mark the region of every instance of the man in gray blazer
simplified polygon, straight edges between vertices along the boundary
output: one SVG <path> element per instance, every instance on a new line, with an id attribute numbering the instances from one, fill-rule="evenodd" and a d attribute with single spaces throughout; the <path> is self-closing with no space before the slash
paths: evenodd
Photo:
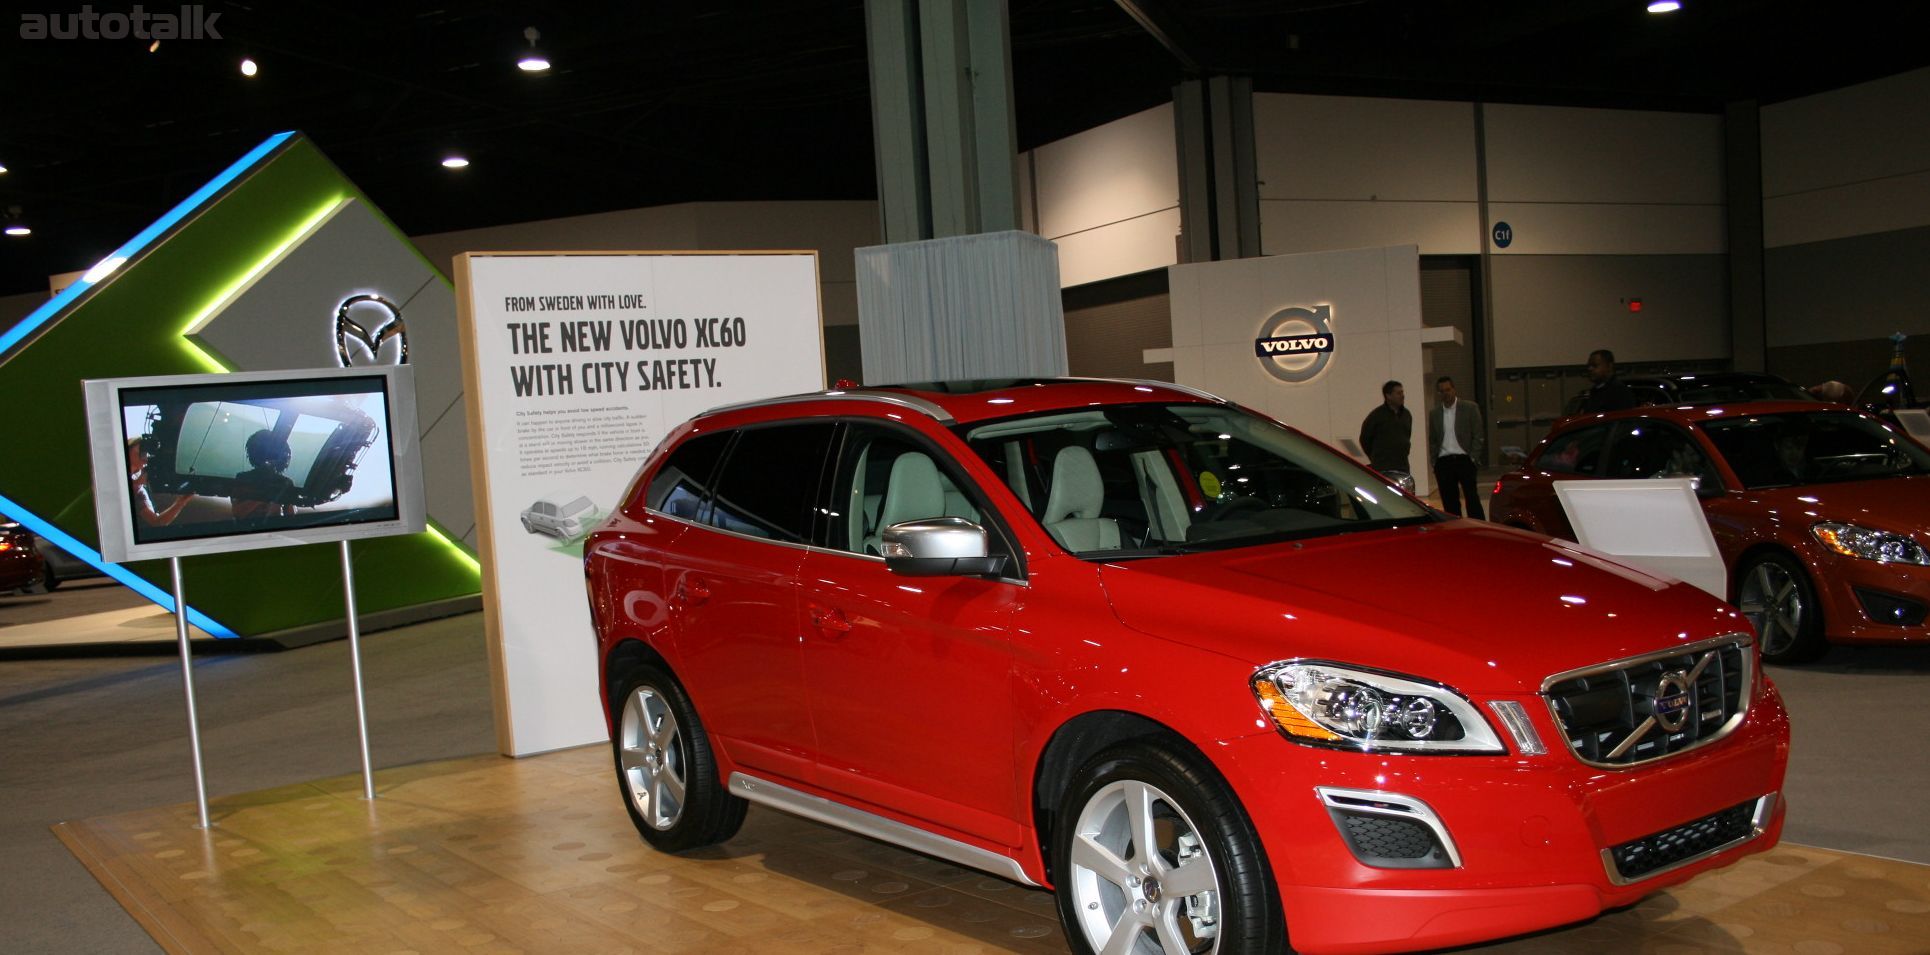
<path id="1" fill-rule="evenodd" d="M 1476 478 L 1479 462 L 1484 460 L 1486 432 L 1480 408 L 1471 401 L 1458 398 L 1452 377 L 1442 375 L 1436 382 L 1438 401 L 1429 411 L 1427 431 L 1429 459 L 1433 464 L 1445 511 L 1458 516 L 1462 515 L 1462 497 L 1467 501 L 1467 517 L 1485 520 L 1485 513 L 1478 493 Z"/>

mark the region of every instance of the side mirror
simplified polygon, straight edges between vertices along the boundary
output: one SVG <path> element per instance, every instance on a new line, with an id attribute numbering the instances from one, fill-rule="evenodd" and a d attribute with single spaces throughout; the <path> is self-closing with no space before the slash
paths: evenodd
<path id="1" fill-rule="evenodd" d="M 1397 470 L 1383 471 L 1383 476 L 1394 482 L 1399 489 L 1409 494 L 1416 494 L 1415 480 L 1410 472 Z"/>
<path id="2" fill-rule="evenodd" d="M 979 525 L 960 517 L 940 517 L 894 524 L 885 528 L 881 536 L 881 548 L 889 571 L 906 576 L 989 576 L 1002 572 L 1006 559 L 1002 556 L 989 556 L 986 531 Z"/>

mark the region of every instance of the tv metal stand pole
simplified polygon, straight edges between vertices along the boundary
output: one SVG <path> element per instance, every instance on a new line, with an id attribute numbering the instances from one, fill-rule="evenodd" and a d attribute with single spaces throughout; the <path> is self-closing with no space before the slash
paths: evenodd
<path id="1" fill-rule="evenodd" d="M 352 670 L 365 800 L 376 799 L 371 763 L 359 641 L 359 629 L 349 541 L 345 539 L 339 542 L 344 586 L 350 655 Z"/>
<path id="2" fill-rule="evenodd" d="M 210 828 L 209 814 L 196 709 L 188 629 L 187 610 L 180 560 L 177 556 L 170 559 L 177 638 L 181 662 L 193 768 L 196 788 L 199 828 L 205 830 Z"/>

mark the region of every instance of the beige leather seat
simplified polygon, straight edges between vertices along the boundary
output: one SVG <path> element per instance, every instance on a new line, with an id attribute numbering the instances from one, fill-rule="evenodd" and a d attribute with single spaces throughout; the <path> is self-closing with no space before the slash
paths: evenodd
<path id="1" fill-rule="evenodd" d="M 1099 516 L 1103 504 L 1104 488 L 1098 468 L 1090 452 L 1083 447 L 1071 446 L 1061 450 L 1054 459 L 1053 473 L 1046 507 L 1042 517 L 1043 525 L 1061 545 L 1074 552 L 1117 549 L 1121 542 L 1120 528 L 1114 520 Z"/>

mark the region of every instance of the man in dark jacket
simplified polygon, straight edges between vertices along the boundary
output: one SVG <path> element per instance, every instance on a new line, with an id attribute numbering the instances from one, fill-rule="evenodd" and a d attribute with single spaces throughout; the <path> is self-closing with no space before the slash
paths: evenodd
<path id="1" fill-rule="evenodd" d="M 1616 376 L 1614 355 L 1610 350 L 1600 349 L 1590 353 L 1586 367 L 1587 373 L 1594 385 L 1585 394 L 1579 413 L 1599 413 L 1638 407 L 1641 403 L 1630 389 Z"/>
<path id="2" fill-rule="evenodd" d="M 1485 519 L 1476 481 L 1479 464 L 1485 460 L 1486 431 L 1480 408 L 1474 402 L 1459 398 L 1452 377 L 1443 375 L 1436 380 L 1436 390 L 1440 402 L 1430 409 L 1428 423 L 1428 449 L 1445 511 L 1461 517 L 1464 498 L 1468 509 L 1467 516 L 1477 519 Z"/>
<path id="3" fill-rule="evenodd" d="M 1404 406 L 1404 388 L 1399 381 L 1389 380 L 1382 387 L 1383 403 L 1368 413 L 1361 426 L 1359 442 L 1372 467 L 1381 472 L 1396 471 L 1411 473 L 1409 462 L 1413 417 Z"/>

